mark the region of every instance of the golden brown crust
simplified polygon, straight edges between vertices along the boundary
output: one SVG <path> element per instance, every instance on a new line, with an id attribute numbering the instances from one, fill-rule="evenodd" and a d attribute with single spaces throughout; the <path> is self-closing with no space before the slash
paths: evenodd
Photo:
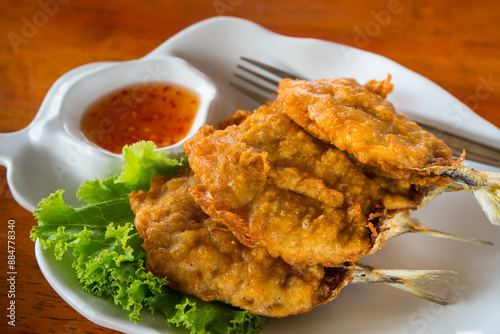
<path id="1" fill-rule="evenodd" d="M 383 98 L 385 99 L 392 91 L 394 86 L 393 85 L 390 81 L 391 81 L 391 75 L 388 75 L 386 79 L 382 81 L 371 80 L 363 86 L 371 92 L 379 95 Z"/>
<path id="2" fill-rule="evenodd" d="M 304 266 L 295 267 L 287 264 L 281 259 L 272 258 L 263 247 L 250 249 L 239 243 L 231 232 L 219 220 L 209 218 L 193 200 L 189 195 L 189 187 L 195 183 L 191 171 L 185 170 L 181 175 L 171 178 L 156 175 L 152 180 L 150 190 L 130 194 L 132 209 L 136 215 L 135 224 L 144 242 L 142 247 L 147 255 L 146 261 L 147 269 L 158 276 L 167 278 L 171 287 L 206 301 L 219 300 L 247 310 L 253 313 L 273 317 L 279 317 L 305 312 L 336 297 L 340 290 L 348 281 L 345 270 L 341 268 L 324 270 L 321 266 L 308 267 Z"/>
<path id="3" fill-rule="evenodd" d="M 220 132 L 209 126 L 202 127 L 194 138 L 184 143 L 184 149 L 188 155 L 190 166 L 194 170 L 198 183 L 191 187 L 191 195 L 209 216 L 221 219 L 242 243 L 250 247 L 265 247 L 272 256 L 281 258 L 293 265 L 322 265 L 332 267 L 344 262 L 357 260 L 369 252 L 372 245 L 372 238 L 368 220 L 374 212 L 383 212 L 386 217 L 391 213 L 385 211 L 384 203 L 390 204 L 390 210 L 403 211 L 417 206 L 412 200 L 418 193 L 406 180 L 392 182 L 399 187 L 385 189 L 377 183 L 382 183 L 367 177 L 345 153 L 312 137 L 285 115 L 264 105 L 238 126 L 231 126 Z"/>
<path id="4" fill-rule="evenodd" d="M 351 282 L 350 263 L 383 247 L 386 239 L 405 233 L 405 220 L 392 219 L 396 213 L 418 208 L 427 184 L 444 185 L 449 181 L 447 176 L 435 175 L 421 168 L 432 166 L 451 166 L 461 162 L 463 158 L 455 160 L 446 145 L 397 112 L 385 98 L 392 90 L 389 76 L 384 82 L 371 81 L 363 87 L 351 79 L 323 80 L 311 82 L 283 80 L 277 102 L 269 106 L 263 106 L 253 113 L 241 111 L 221 123 L 218 131 L 211 126 L 203 126 L 196 136 L 183 144 L 193 171 L 186 169 L 176 176 L 168 178 L 159 176 L 153 178 L 150 191 L 131 194 L 131 206 L 136 214 L 135 224 L 144 241 L 143 248 L 147 255 L 146 267 L 156 275 L 167 277 L 172 287 L 207 301 L 220 300 L 261 315 L 278 317 L 305 312 L 336 297 L 342 287 Z"/>
<path id="5" fill-rule="evenodd" d="M 251 115 L 251 113 L 247 111 L 243 110 L 238 110 L 235 114 L 225 119 L 218 123 L 218 126 L 220 130 L 222 130 L 232 125 L 238 125 L 242 123 L 245 119 Z"/>
<path id="6" fill-rule="evenodd" d="M 447 145 L 433 135 L 395 111 L 393 105 L 384 98 L 392 89 L 389 79 L 381 82 L 371 81 L 365 87 L 359 84 L 353 79 L 337 79 L 310 81 L 285 79 L 281 82 L 275 107 L 289 116 L 298 124 L 313 134 L 356 157 L 361 163 L 373 166 L 392 177 L 399 178 L 410 176 L 414 168 L 422 168 L 432 165 L 454 162 L 451 151 Z"/>

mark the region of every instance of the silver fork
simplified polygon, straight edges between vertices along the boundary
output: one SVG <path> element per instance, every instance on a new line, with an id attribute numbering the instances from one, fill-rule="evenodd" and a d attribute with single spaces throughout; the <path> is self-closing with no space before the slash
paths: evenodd
<path id="1" fill-rule="evenodd" d="M 279 81 L 284 78 L 303 79 L 294 74 L 246 57 L 240 57 L 241 60 L 251 65 L 254 69 L 244 65 L 238 64 L 236 68 L 240 69 L 234 73 L 234 77 L 248 84 L 247 86 L 234 82 L 229 83 L 242 93 L 253 99 L 261 105 L 266 104 L 275 99 L 277 94 L 277 89 Z M 426 124 L 417 123 L 426 130 L 434 134 L 445 142 L 451 149 L 454 156 L 460 156 L 465 148 L 467 159 L 496 167 L 500 167 L 500 149 L 481 143 L 470 140 L 442 130 Z"/>

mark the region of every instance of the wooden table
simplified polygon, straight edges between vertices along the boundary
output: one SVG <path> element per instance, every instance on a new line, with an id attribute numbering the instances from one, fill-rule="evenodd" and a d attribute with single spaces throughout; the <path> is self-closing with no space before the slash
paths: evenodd
<path id="1" fill-rule="evenodd" d="M 34 117 L 48 89 L 59 76 L 79 65 L 97 61 L 134 59 L 144 55 L 175 33 L 200 20 L 217 15 L 229 15 L 250 19 L 278 33 L 294 36 L 319 38 L 360 48 L 386 56 L 429 78 L 466 103 L 486 119 L 500 128 L 500 2 L 494 0 L 477 2 L 461 1 L 438 1 L 383 0 L 345 1 L 318 0 L 305 2 L 301 0 L 276 1 L 222 0 L 160 0 L 111 2 L 92 0 L 83 1 L 53 0 L 32 1 L 22 0 L 3 2 L 0 18 L 0 132 L 11 132 L 27 126 Z M 0 274 L 1 312 L 6 313 L 9 287 L 5 276 L 7 272 L 7 236 L 8 220 L 14 221 L 16 234 L 16 327 L 8 326 L 6 314 L 1 316 L 0 333 L 110 333 L 114 331 L 96 326 L 77 313 L 60 298 L 45 280 L 38 267 L 34 254 L 34 244 L 29 238 L 29 231 L 35 223 L 31 213 L 25 210 L 14 201 L 7 185 L 4 167 L 0 167 Z"/>

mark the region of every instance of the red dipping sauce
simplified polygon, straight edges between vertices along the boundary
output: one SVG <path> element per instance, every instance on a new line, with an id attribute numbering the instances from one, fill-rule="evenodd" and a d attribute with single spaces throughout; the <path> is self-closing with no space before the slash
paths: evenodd
<path id="1" fill-rule="evenodd" d="M 198 95 L 194 92 L 186 88 L 168 83 L 149 83 L 126 87 L 111 93 L 98 100 L 85 111 L 81 121 L 81 131 L 89 140 L 102 148 L 114 153 L 121 153 L 123 147 L 142 140 L 153 141 L 159 147 L 166 147 L 177 143 L 187 135 L 193 123 L 200 103 Z"/>

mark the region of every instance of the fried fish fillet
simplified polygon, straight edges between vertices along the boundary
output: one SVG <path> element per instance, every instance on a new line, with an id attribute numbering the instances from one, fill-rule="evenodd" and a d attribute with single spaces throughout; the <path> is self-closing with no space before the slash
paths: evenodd
<path id="1" fill-rule="evenodd" d="M 382 233 L 394 214 L 418 208 L 440 193 L 452 190 L 471 190 L 478 199 L 491 221 L 498 224 L 500 214 L 498 194 L 500 188 L 492 176 L 467 169 L 461 165 L 461 159 L 450 158 L 447 145 L 422 129 L 409 134 L 403 131 L 419 127 L 391 110 L 393 124 L 385 127 L 399 129 L 400 136 L 386 134 L 377 125 L 383 118 L 363 122 L 373 131 L 355 132 L 350 143 L 359 148 L 356 139 L 364 143 L 367 156 L 373 155 L 370 148 L 384 145 L 378 139 L 388 137 L 408 145 L 388 148 L 380 163 L 365 164 L 350 152 L 345 152 L 325 140 L 310 136 L 310 129 L 291 119 L 283 109 L 282 97 L 278 96 L 278 101 L 270 106 L 263 106 L 251 114 L 241 111 L 218 131 L 210 126 L 203 127 L 193 139 L 186 141 L 183 147 L 196 176 L 197 183 L 191 187 L 191 195 L 209 216 L 221 219 L 238 240 L 249 247 L 265 247 L 273 257 L 280 257 L 292 265 L 321 265 L 331 267 L 347 261 L 355 261 L 381 247 L 387 239 Z M 382 98 L 389 92 L 388 83 L 371 83 L 371 89 L 360 86 L 351 80 L 341 80 L 341 90 L 349 102 L 349 95 L 370 96 L 376 105 L 368 108 L 377 111 L 381 105 L 388 114 L 392 105 Z M 348 116 L 356 119 L 373 118 L 360 108 L 344 107 L 345 113 L 363 113 L 366 115 Z M 378 166 L 389 166 L 398 159 L 402 161 L 401 168 L 382 170 Z M 295 104 L 303 103 L 306 110 L 313 109 L 309 104 L 317 100 L 303 98 Z M 425 156 L 421 162 L 410 168 L 410 162 L 420 156 Z M 398 236 L 406 227 L 395 229 Z M 325 95 L 338 93 L 327 91 Z M 455 183 L 447 187 L 450 180 Z M 322 112 L 328 114 L 328 108 Z"/>
<path id="2" fill-rule="evenodd" d="M 323 304 L 336 297 L 341 288 L 351 280 L 343 267 L 326 269 L 321 266 L 291 266 L 279 258 L 272 258 L 263 247 L 249 248 L 241 244 L 220 220 L 211 218 L 205 214 L 189 195 L 189 189 L 195 182 L 191 171 L 187 170 L 172 178 L 157 176 L 152 178 L 150 190 L 130 194 L 131 207 L 136 216 L 135 225 L 144 241 L 142 248 L 147 254 L 146 269 L 158 276 L 167 278 L 171 287 L 206 301 L 219 300 L 250 311 L 256 314 L 277 317 L 306 312 L 318 305 Z"/>
<path id="3" fill-rule="evenodd" d="M 262 106 L 238 125 L 217 131 L 211 126 L 202 127 L 194 138 L 185 142 L 184 147 L 197 180 L 190 190 L 191 195 L 210 217 L 221 219 L 242 243 L 249 247 L 265 247 L 273 257 L 280 257 L 292 265 L 321 265 L 331 267 L 347 261 L 355 261 L 373 251 L 374 242 L 382 219 L 388 219 L 396 213 L 416 208 L 421 196 L 421 191 L 406 180 L 393 180 L 378 176 L 366 176 L 346 153 L 311 136 L 287 116 L 268 106 Z"/>
<path id="4" fill-rule="evenodd" d="M 345 78 L 310 81 L 285 79 L 280 82 L 275 107 L 286 114 L 307 131 L 356 157 L 361 163 L 375 167 L 395 178 L 408 177 L 414 168 L 423 168 L 435 165 L 453 165 L 461 160 L 453 158 L 450 148 L 441 140 L 423 129 L 416 123 L 408 120 L 403 114 L 396 112 L 393 105 L 384 98 L 393 90 L 389 78 L 383 82 L 371 81 L 364 86 L 359 84 L 353 79 Z"/>
<path id="5" fill-rule="evenodd" d="M 464 167 L 461 159 L 454 159 L 446 145 L 397 113 L 385 98 L 392 88 L 389 78 L 382 82 L 373 81 L 363 87 L 349 79 L 283 83 L 277 101 L 269 106 L 263 106 L 252 114 L 242 111 L 221 124 L 221 131 L 209 126 L 202 127 L 196 136 L 183 144 L 191 167 L 172 177 L 154 176 L 150 190 L 130 194 L 131 206 L 136 216 L 135 224 L 144 242 L 147 269 L 159 276 L 166 276 L 173 288 L 207 301 L 219 300 L 261 315 L 279 317 L 306 312 L 333 299 L 345 285 L 355 283 L 383 282 L 441 304 L 443 300 L 419 286 L 417 281 L 433 282 L 442 271 L 379 270 L 354 262 L 382 247 L 386 240 L 408 232 L 417 232 L 475 242 L 481 242 L 439 232 L 423 227 L 405 213 L 421 206 L 443 191 L 471 190 L 493 223 L 500 224 L 500 174 L 477 172 Z"/>
<path id="6" fill-rule="evenodd" d="M 464 155 L 458 159 L 453 158 L 450 148 L 441 140 L 406 118 L 403 114 L 396 112 L 393 105 L 384 98 L 392 91 L 390 76 L 386 80 L 380 82 L 373 80 L 363 86 L 359 84 L 353 79 L 328 79 L 312 81 L 284 79 L 280 82 L 277 99 L 274 104 L 275 108 L 286 114 L 307 131 L 351 155 L 364 166 L 363 168 L 379 175 L 387 175 L 393 178 L 407 178 L 413 183 L 417 183 L 430 188 L 437 186 L 443 187 L 438 192 L 444 191 L 458 185 L 462 190 L 471 191 L 476 198 L 492 224 L 500 225 L 500 173 L 479 172 L 468 168 L 463 164 Z M 450 180 L 454 183 L 453 187 L 444 187 Z"/>
<path id="7" fill-rule="evenodd" d="M 150 190 L 130 193 L 130 205 L 136 216 L 135 225 L 144 241 L 142 247 L 146 254 L 146 268 L 157 276 L 166 277 L 171 287 L 206 301 L 219 300 L 260 315 L 271 317 L 280 317 L 307 312 L 320 305 L 328 302 L 336 297 L 346 284 L 382 282 L 440 304 L 445 304 L 444 300 L 419 286 L 418 281 L 435 281 L 443 271 L 437 270 L 425 271 L 379 270 L 359 264 L 343 264 L 333 268 L 325 268 L 319 265 L 313 266 L 291 266 L 279 258 L 272 258 L 263 247 L 249 248 L 241 244 L 220 220 L 211 218 L 205 214 L 189 195 L 189 189 L 195 182 L 192 172 L 186 169 L 174 177 L 156 176 L 152 178 Z"/>

